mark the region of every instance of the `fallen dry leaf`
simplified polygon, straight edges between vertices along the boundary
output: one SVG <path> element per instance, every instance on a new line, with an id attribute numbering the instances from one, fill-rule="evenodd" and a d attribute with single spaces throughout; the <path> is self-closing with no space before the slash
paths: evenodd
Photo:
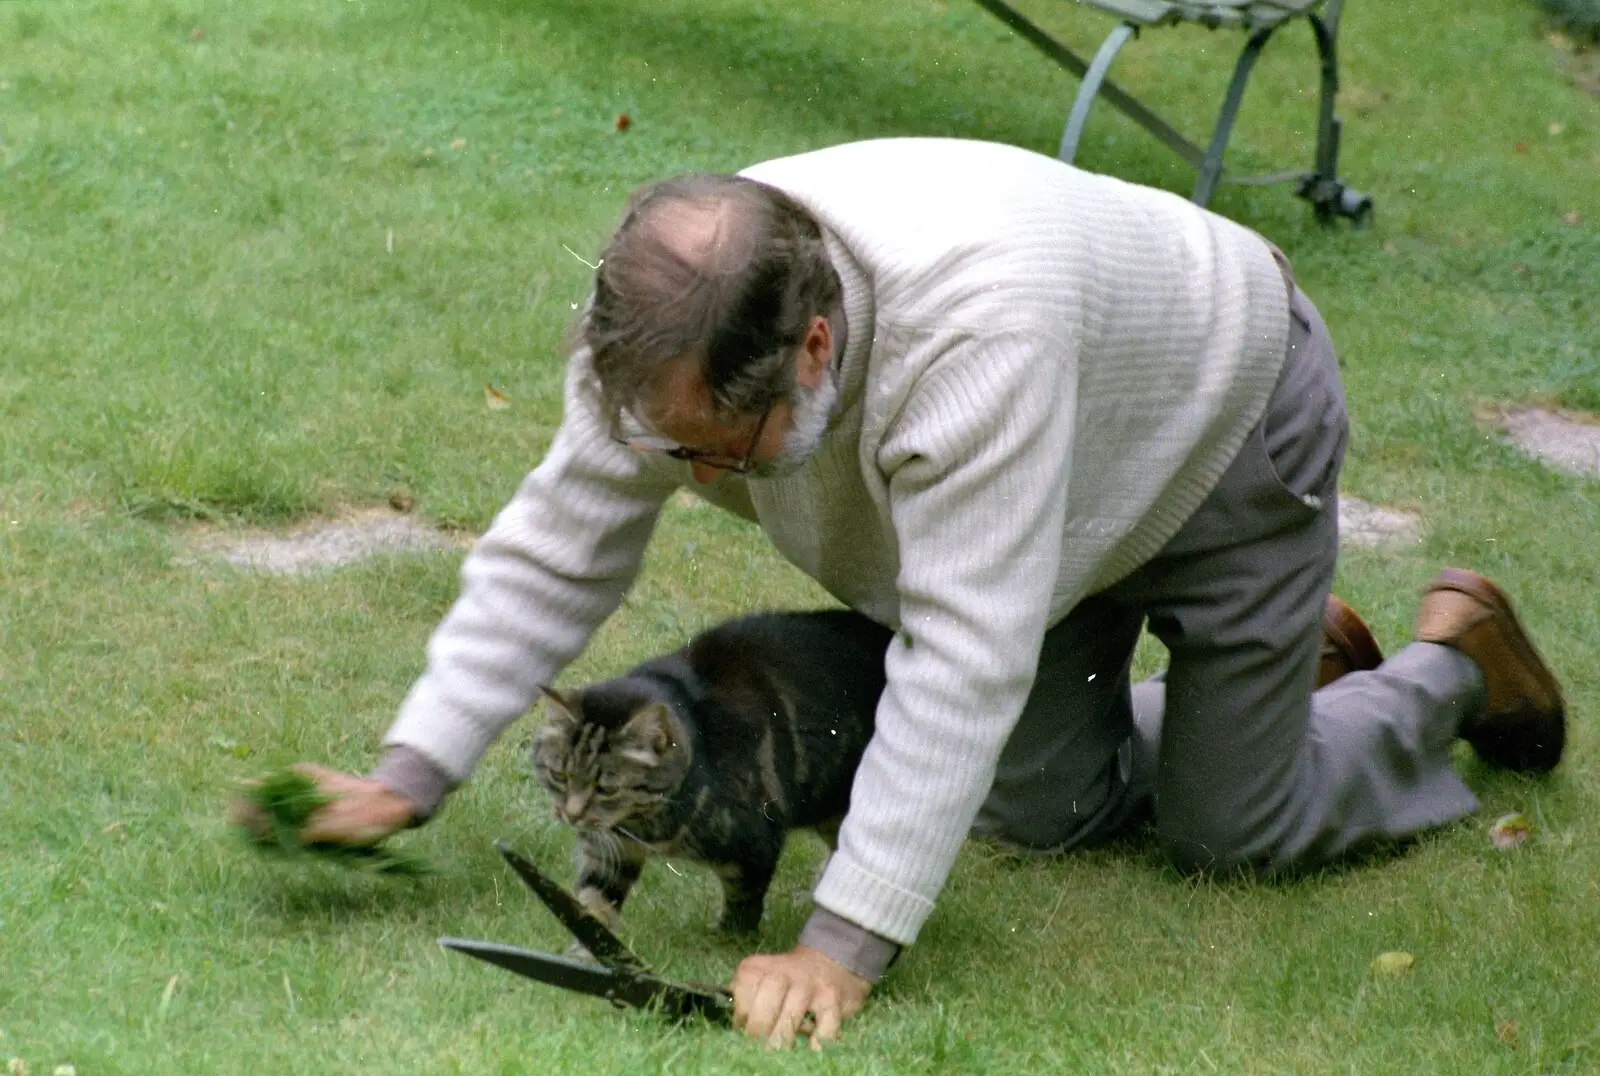
<path id="1" fill-rule="evenodd" d="M 1510 1020 L 1500 1020 L 1495 1025 L 1495 1036 L 1497 1041 L 1505 1045 L 1514 1045 L 1517 1038 L 1517 1026 L 1515 1022 Z"/>
<path id="2" fill-rule="evenodd" d="M 511 398 L 498 389 L 491 382 L 485 382 L 484 387 L 485 404 L 488 409 L 496 411 L 509 408 L 512 404 Z"/>
<path id="3" fill-rule="evenodd" d="M 9 1060 L 7 1067 L 7 1072 L 8 1076 L 27 1076 L 29 1070 L 25 1060 L 14 1057 Z"/>
<path id="4" fill-rule="evenodd" d="M 1511 813 L 1501 817 L 1490 828 L 1490 836 L 1493 847 L 1500 851 L 1508 851 L 1525 843 L 1531 835 L 1533 826 L 1522 813 Z"/>
<path id="5" fill-rule="evenodd" d="M 455 151 L 460 151 L 466 149 L 467 141 L 463 138 L 456 138 L 450 143 L 450 148 Z"/>
<path id="6" fill-rule="evenodd" d="M 1528 150 L 1526 143 L 1520 141 L 1514 144 L 1514 152 L 1517 154 L 1526 154 Z"/>
<path id="7" fill-rule="evenodd" d="M 1563 132 L 1564 128 L 1563 124 L 1559 122 L 1551 122 L 1547 128 L 1548 134 L 1553 137 L 1558 136 Z"/>
<path id="8" fill-rule="evenodd" d="M 410 512 L 415 506 L 414 498 L 404 490 L 397 490 L 390 495 L 388 504 L 396 511 L 403 513 Z"/>
<path id="9" fill-rule="evenodd" d="M 632 122 L 629 113 L 619 113 L 616 118 L 614 125 L 617 132 L 625 132 L 630 129 Z"/>
<path id="10" fill-rule="evenodd" d="M 206 40 L 207 36 L 206 30 L 197 27 L 191 30 L 190 37 L 191 41 L 197 42 Z"/>
<path id="11" fill-rule="evenodd" d="M 1375 975 L 1389 977 L 1399 977 L 1409 973 L 1414 967 L 1416 960 L 1413 954 L 1401 951 L 1382 952 L 1371 961 L 1371 968 Z"/>
<path id="12" fill-rule="evenodd" d="M 1581 223 L 1582 218 L 1580 213 L 1576 210 L 1566 213 L 1562 218 L 1564 223 L 1570 226 L 1576 226 Z"/>

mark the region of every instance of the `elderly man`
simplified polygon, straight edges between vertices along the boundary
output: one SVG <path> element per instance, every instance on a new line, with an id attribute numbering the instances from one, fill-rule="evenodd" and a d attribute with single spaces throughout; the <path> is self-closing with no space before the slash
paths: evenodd
<path id="1" fill-rule="evenodd" d="M 426 818 L 624 597 L 663 501 L 681 486 L 763 527 L 779 550 L 843 602 L 898 631 L 886 658 L 887 685 L 837 846 L 815 891 L 816 910 L 792 953 L 749 956 L 735 975 L 736 1022 L 778 1046 L 813 1016 L 817 1038 L 831 1038 L 930 913 L 965 836 L 974 832 L 1023 850 L 1058 851 L 1102 841 L 1147 817 L 1180 869 L 1276 871 L 1317 865 L 1466 816 L 1477 803 L 1450 765 L 1451 741 L 1464 736 L 1490 764 L 1542 772 L 1559 761 L 1565 725 L 1560 690 L 1495 586 L 1468 571 L 1445 571 L 1423 595 L 1415 642 L 1375 669 L 1333 677 L 1361 660 L 1361 623 L 1345 609 L 1322 630 L 1337 550 L 1336 486 L 1347 434 L 1344 401 L 1328 331 L 1275 248 L 1254 233 L 1169 194 L 1094 175 L 1013 147 L 911 138 L 852 144 L 765 163 L 736 176 L 685 176 L 640 191 L 604 254 L 567 380 L 564 422 L 550 450 L 464 563 L 462 595 L 430 642 L 427 666 L 385 739 L 386 755 L 366 780 L 314 769 L 338 800 L 312 821 L 308 838 L 371 842 Z M 1130 687 L 1130 656 L 1145 624 L 1171 654 L 1163 680 Z"/>

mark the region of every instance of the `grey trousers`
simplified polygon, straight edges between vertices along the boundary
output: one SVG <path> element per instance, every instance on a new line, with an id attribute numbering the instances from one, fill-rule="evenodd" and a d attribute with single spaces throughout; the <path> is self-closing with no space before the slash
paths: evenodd
<path id="1" fill-rule="evenodd" d="M 1477 801 L 1450 766 L 1450 748 L 1461 719 L 1485 702 L 1481 676 L 1471 659 L 1448 647 L 1414 642 L 1373 671 L 1352 674 L 1314 691 L 1324 603 L 1332 583 L 1338 547 L 1337 484 L 1348 429 L 1333 343 L 1315 307 L 1294 289 L 1288 356 L 1265 414 L 1213 492 L 1156 557 L 1113 587 L 1084 601 L 1046 634 L 1033 691 L 1000 760 L 992 788 L 972 832 L 1022 850 L 1052 852 L 1104 842 L 1151 817 L 1173 864 L 1184 870 L 1306 869 L 1461 818 L 1476 810 Z M 1129 664 L 1145 623 L 1170 653 L 1169 667 L 1161 678 L 1131 686 Z"/>

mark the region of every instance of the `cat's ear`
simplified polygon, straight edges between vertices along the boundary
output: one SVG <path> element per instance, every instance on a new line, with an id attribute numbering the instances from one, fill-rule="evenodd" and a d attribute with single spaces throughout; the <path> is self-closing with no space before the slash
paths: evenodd
<path id="1" fill-rule="evenodd" d="M 554 688 L 547 685 L 540 685 L 539 690 L 545 702 L 549 718 L 564 724 L 578 724 L 578 706 L 575 698 L 563 695 Z"/>
<path id="2" fill-rule="evenodd" d="M 680 748 L 682 736 L 678 721 L 667 703 L 658 701 L 650 704 L 633 713 L 623 727 L 621 735 L 627 746 L 624 751 L 627 756 L 644 765 L 654 765 Z"/>

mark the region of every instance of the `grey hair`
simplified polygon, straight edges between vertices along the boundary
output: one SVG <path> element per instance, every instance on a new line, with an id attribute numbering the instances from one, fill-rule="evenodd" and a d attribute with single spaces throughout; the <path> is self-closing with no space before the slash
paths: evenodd
<path id="1" fill-rule="evenodd" d="M 647 401 L 665 364 L 682 356 L 695 356 L 716 409 L 730 415 L 759 413 L 792 392 L 795 378 L 794 351 L 804 339 L 813 317 L 831 313 L 842 299 L 840 280 L 825 250 L 819 225 L 799 203 L 776 188 L 737 175 L 691 174 L 647 185 L 634 193 L 622 222 L 602 254 L 591 305 L 578 329 L 592 354 L 606 418 L 616 430 L 623 413 Z"/>

